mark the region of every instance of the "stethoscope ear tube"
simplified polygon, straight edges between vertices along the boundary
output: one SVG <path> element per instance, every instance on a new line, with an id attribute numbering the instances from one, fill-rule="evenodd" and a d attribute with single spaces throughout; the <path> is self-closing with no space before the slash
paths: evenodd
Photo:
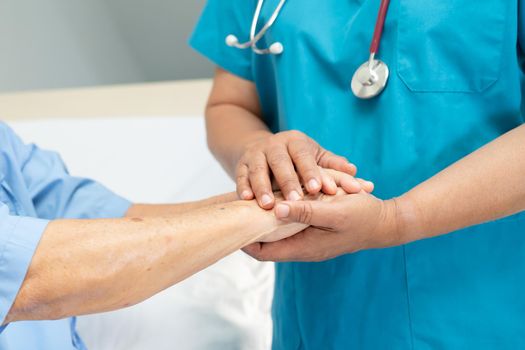
<path id="1" fill-rule="evenodd" d="M 263 26 L 260 31 L 256 33 L 257 24 L 261 13 L 264 0 L 258 0 L 255 12 L 252 21 L 250 32 L 250 40 L 244 43 L 239 43 L 238 39 L 235 35 L 231 34 L 226 37 L 226 45 L 240 49 L 244 49 L 251 48 L 254 53 L 262 55 L 268 54 L 279 55 L 284 52 L 284 47 L 282 43 L 278 42 L 273 43 L 266 49 L 261 49 L 257 47 L 257 43 L 264 37 L 267 32 L 274 24 L 287 0 L 281 0 L 267 22 Z"/>

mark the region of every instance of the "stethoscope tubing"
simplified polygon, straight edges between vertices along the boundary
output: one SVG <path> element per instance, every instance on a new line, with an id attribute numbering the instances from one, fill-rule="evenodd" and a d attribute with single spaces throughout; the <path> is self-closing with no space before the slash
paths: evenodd
<path id="1" fill-rule="evenodd" d="M 375 27 L 372 41 L 370 47 L 370 54 L 375 54 L 378 52 L 386 19 L 390 3 L 390 0 L 381 0 L 381 2 Z"/>

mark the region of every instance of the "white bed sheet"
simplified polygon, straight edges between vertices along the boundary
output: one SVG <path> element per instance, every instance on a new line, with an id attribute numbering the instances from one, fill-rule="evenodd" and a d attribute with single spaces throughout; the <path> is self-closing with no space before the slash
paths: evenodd
<path id="1" fill-rule="evenodd" d="M 202 117 L 167 117 L 105 118 L 83 119 L 57 119 L 9 123 L 28 142 L 35 142 L 42 147 L 59 151 L 72 174 L 90 177 L 100 181 L 118 193 L 136 202 L 177 202 L 197 199 L 234 190 L 234 185 L 210 154 L 206 147 L 204 124 Z M 210 268 L 140 304 L 124 310 L 82 317 L 78 321 L 79 331 L 89 348 L 95 350 L 110 350 L 176 349 L 185 350 L 232 349 L 261 350 L 271 348 L 271 321 L 269 313 L 274 280 L 273 264 L 255 262 L 239 251 L 224 259 Z"/>

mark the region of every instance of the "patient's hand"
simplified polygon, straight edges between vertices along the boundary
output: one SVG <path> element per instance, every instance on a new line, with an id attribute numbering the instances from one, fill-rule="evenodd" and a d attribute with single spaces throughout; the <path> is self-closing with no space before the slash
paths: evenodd
<path id="1" fill-rule="evenodd" d="M 320 172 L 323 179 L 322 192 L 328 195 L 335 195 L 342 190 L 348 194 L 354 194 L 363 191 L 370 193 L 374 191 L 374 185 L 372 182 L 357 178 L 346 173 L 332 169 L 320 168 Z M 305 201 L 313 197 L 309 196 L 305 196 Z"/>

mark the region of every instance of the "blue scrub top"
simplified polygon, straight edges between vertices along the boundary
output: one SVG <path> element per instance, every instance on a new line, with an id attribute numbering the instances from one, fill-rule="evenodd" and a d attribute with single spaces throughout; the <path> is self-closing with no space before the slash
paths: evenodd
<path id="1" fill-rule="evenodd" d="M 45 151 L 33 145 L 25 145 L 6 124 L 0 123 L 0 324 L 3 322 L 11 307 L 22 284 L 41 236 L 50 220 L 61 218 L 103 218 L 122 217 L 131 205 L 128 201 L 114 194 L 104 187 L 90 180 L 70 176 L 60 158 L 56 153 Z M 16 322 L 0 328 L 0 350 L 61 350 L 86 349 L 75 329 L 75 318 L 56 321 L 38 321 Z"/>
<path id="2" fill-rule="evenodd" d="M 386 90 L 376 99 L 361 101 L 351 94 L 350 81 L 357 67 L 366 61 L 380 0 L 288 0 L 275 24 L 260 43 L 261 48 L 279 40 L 285 47 L 281 56 L 263 56 L 225 46 L 225 37 L 233 32 L 242 41 L 247 40 L 256 0 L 209 0 L 190 42 L 193 47 L 223 68 L 256 84 L 267 123 L 273 131 L 296 129 L 305 132 L 329 150 L 347 157 L 359 167 L 359 176 L 375 181 L 377 197 L 388 198 L 400 195 L 471 152 L 524 122 L 522 111 L 522 43 L 525 44 L 525 0 L 392 0 L 378 56 L 390 66 L 391 77 Z M 525 349 L 525 213 L 439 237 L 394 248 L 361 252 L 320 263 L 278 263 L 273 311 L 274 323 L 274 349 Z M 268 20 L 279 0 L 266 0 L 259 26 Z"/>

